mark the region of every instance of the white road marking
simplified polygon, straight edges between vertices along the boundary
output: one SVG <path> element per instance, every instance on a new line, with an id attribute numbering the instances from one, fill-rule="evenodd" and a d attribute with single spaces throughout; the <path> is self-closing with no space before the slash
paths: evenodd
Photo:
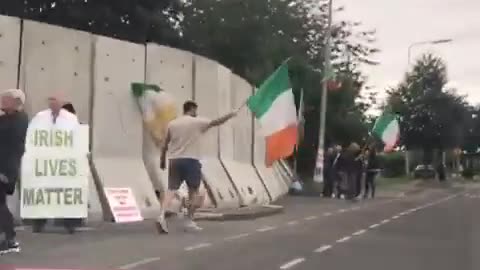
<path id="1" fill-rule="evenodd" d="M 374 224 L 369 227 L 371 229 L 372 229 L 376 228 L 380 226 L 380 224 L 376 223 L 378 224 Z"/>
<path id="2" fill-rule="evenodd" d="M 198 249 L 208 247 L 212 245 L 209 243 L 201 243 L 199 244 L 187 247 L 183 250 L 188 251 L 190 251 Z"/>
<path id="3" fill-rule="evenodd" d="M 340 239 L 335 242 L 340 243 L 342 243 L 347 241 L 351 239 L 351 237 L 350 236 L 346 236 L 346 237 Z"/>
<path id="4" fill-rule="evenodd" d="M 277 227 L 268 226 L 266 227 L 265 227 L 255 230 L 258 232 L 265 232 L 273 230 L 277 229 L 275 228 Z"/>
<path id="5" fill-rule="evenodd" d="M 322 253 L 332 248 L 332 246 L 330 245 L 325 245 L 313 251 L 316 253 Z"/>
<path id="6" fill-rule="evenodd" d="M 347 211 L 347 209 L 341 209 L 337 212 L 342 213 L 348 212 Z"/>
<path id="7" fill-rule="evenodd" d="M 394 220 L 400 218 L 400 216 L 398 215 L 394 216 L 391 218 Z"/>
<path id="8" fill-rule="evenodd" d="M 331 214 L 333 213 L 328 212 L 327 212 L 322 215 L 326 217 L 333 215 Z"/>
<path id="9" fill-rule="evenodd" d="M 286 224 L 290 226 L 297 225 L 300 223 L 298 221 L 294 220 L 295 221 L 291 221 Z"/>
<path id="10" fill-rule="evenodd" d="M 358 231 L 352 234 L 354 236 L 358 236 L 363 234 L 367 232 L 368 231 L 364 229 L 359 231 Z"/>
<path id="11" fill-rule="evenodd" d="M 361 208 L 362 207 L 357 207 L 359 206 L 351 208 L 352 211 L 360 210 Z"/>
<path id="12" fill-rule="evenodd" d="M 223 239 L 227 241 L 231 240 L 234 240 L 242 238 L 247 237 L 251 234 L 249 233 L 244 233 L 242 234 L 241 234 L 230 236 Z"/>
<path id="13" fill-rule="evenodd" d="M 288 269 L 292 267 L 305 261 L 305 258 L 298 258 L 294 259 L 286 263 L 281 266 L 280 265 L 280 269 Z"/>
<path id="14" fill-rule="evenodd" d="M 308 216 L 310 217 L 306 217 L 305 220 L 310 221 L 310 220 L 314 220 L 318 218 L 317 216 Z"/>
<path id="15" fill-rule="evenodd" d="M 391 221 L 389 220 L 391 219 L 386 219 L 382 221 L 381 220 L 381 224 L 385 224 Z"/>
<path id="16" fill-rule="evenodd" d="M 127 264 L 117 267 L 119 269 L 124 270 L 128 270 L 133 269 L 139 266 L 145 265 L 156 261 L 158 261 L 161 259 L 158 257 L 153 257 L 151 258 L 147 258 L 131 263 Z"/>

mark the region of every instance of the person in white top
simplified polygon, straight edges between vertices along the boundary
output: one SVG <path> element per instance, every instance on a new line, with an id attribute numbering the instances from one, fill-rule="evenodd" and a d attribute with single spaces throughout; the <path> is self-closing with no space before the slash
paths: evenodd
<path id="1" fill-rule="evenodd" d="M 63 108 L 66 103 L 63 93 L 58 92 L 53 94 L 48 97 L 48 109 L 38 112 L 36 116 L 32 120 L 29 126 L 33 128 L 38 124 L 43 124 L 47 121 L 50 121 L 50 125 L 53 127 L 71 128 L 73 129 L 80 124 L 76 115 Z M 33 232 L 38 233 L 43 231 L 47 221 L 46 219 L 34 219 L 33 222 Z M 69 234 L 73 234 L 77 225 L 77 221 L 72 219 L 65 219 L 63 224 L 65 228 Z"/>
<path id="2" fill-rule="evenodd" d="M 161 155 L 161 169 L 166 169 L 167 154 L 169 163 L 168 190 L 164 196 L 161 203 L 161 213 L 157 221 L 157 228 L 160 233 L 168 233 L 168 229 L 165 217 L 165 212 L 180 186 L 185 181 L 189 190 L 189 195 L 188 216 L 185 228 L 187 230 L 199 231 L 203 230 L 193 221 L 194 211 L 202 205 L 204 197 L 199 194 L 199 189 L 202 177 L 200 161 L 201 157 L 199 140 L 206 131 L 213 127 L 219 126 L 236 116 L 239 111 L 242 107 L 215 120 L 211 120 L 201 117 L 197 117 L 197 111 L 198 105 L 192 101 L 186 101 L 183 106 L 183 116 L 173 120 L 168 124 L 166 137 Z"/>

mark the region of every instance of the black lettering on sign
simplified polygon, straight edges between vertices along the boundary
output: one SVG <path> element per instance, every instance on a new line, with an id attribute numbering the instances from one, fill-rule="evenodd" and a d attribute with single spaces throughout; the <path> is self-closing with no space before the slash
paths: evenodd
<path id="1" fill-rule="evenodd" d="M 23 188 L 23 206 L 48 205 L 82 205 L 84 204 L 82 196 L 83 194 L 81 188 Z"/>
<path id="2" fill-rule="evenodd" d="M 40 147 L 58 147 L 73 148 L 73 131 L 59 130 L 35 130 L 34 135 L 34 145 Z"/>

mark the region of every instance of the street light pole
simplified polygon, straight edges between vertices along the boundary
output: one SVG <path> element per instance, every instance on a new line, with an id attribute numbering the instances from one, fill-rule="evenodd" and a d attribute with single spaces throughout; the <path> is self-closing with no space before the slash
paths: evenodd
<path id="1" fill-rule="evenodd" d="M 314 182 L 323 182 L 323 157 L 325 142 L 326 113 L 327 111 L 328 85 L 328 80 L 327 76 L 329 75 L 331 68 L 331 42 L 332 28 L 333 4 L 333 0 L 329 0 L 328 7 L 328 20 L 325 38 L 324 57 L 325 59 L 323 71 L 322 86 L 322 91 L 320 113 L 320 121 L 319 140 L 316 167 L 314 177 Z"/>
<path id="2" fill-rule="evenodd" d="M 422 45 L 433 45 L 449 43 L 453 41 L 452 39 L 439 39 L 437 40 L 433 40 L 416 42 L 411 44 L 408 48 L 408 64 L 409 68 L 411 64 L 411 52 L 414 47 Z"/>
<path id="3" fill-rule="evenodd" d="M 450 39 L 443 39 L 431 40 L 416 42 L 409 45 L 408 50 L 408 69 L 410 68 L 411 64 L 411 53 L 413 48 L 417 46 L 426 45 L 431 45 L 444 44 L 452 42 L 454 40 L 449 38 Z M 407 176 L 411 175 L 410 174 L 410 169 L 409 164 L 410 166 L 409 157 L 409 153 L 407 148 L 405 148 L 405 171 Z"/>

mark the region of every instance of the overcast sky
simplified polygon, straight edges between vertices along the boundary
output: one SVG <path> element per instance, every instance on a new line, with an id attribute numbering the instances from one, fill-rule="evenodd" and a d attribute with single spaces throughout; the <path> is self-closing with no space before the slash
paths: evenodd
<path id="1" fill-rule="evenodd" d="M 344 16 L 350 20 L 363 22 L 364 29 L 377 29 L 377 47 L 383 51 L 374 58 L 382 63 L 378 66 L 365 68 L 365 72 L 369 77 L 369 84 L 382 91 L 389 85 L 394 85 L 402 79 L 408 65 L 408 46 L 417 41 L 452 38 L 453 42 L 449 44 L 431 46 L 427 45 L 416 47 L 412 50 L 412 61 L 421 54 L 427 52 L 434 52 L 443 58 L 448 63 L 449 78 L 452 85 L 456 87 L 461 94 L 468 94 L 468 100 L 474 103 L 480 103 L 480 53 L 477 54 L 480 49 L 480 0 L 333 0 L 336 7 L 344 5 L 346 11 L 336 15 L 338 19 Z"/>

